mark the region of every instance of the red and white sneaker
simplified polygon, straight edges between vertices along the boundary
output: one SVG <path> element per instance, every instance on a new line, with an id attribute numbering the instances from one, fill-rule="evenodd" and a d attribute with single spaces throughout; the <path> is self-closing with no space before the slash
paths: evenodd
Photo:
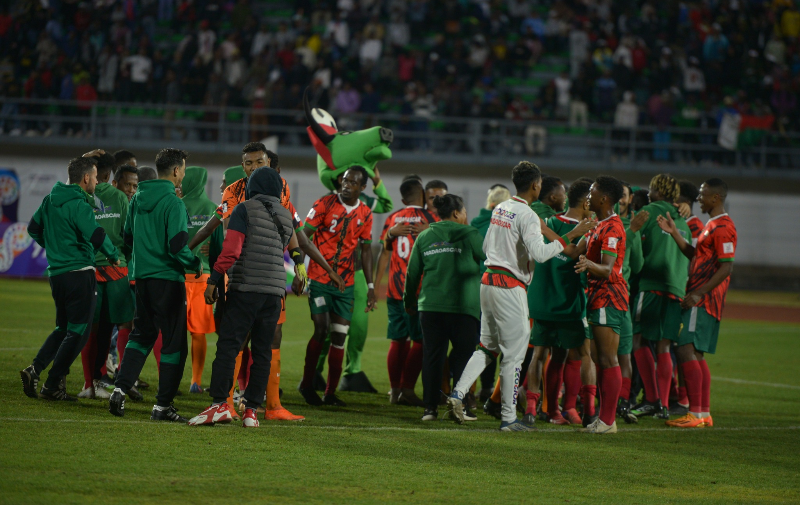
<path id="1" fill-rule="evenodd" d="M 188 425 L 193 426 L 212 426 L 217 423 L 224 424 L 229 423 L 233 420 L 233 416 L 227 403 L 222 403 L 222 404 L 210 406 L 198 415 L 189 420 Z"/>
<path id="2" fill-rule="evenodd" d="M 247 408 L 242 418 L 242 426 L 245 428 L 255 428 L 259 427 L 259 423 L 257 419 L 256 410 Z"/>

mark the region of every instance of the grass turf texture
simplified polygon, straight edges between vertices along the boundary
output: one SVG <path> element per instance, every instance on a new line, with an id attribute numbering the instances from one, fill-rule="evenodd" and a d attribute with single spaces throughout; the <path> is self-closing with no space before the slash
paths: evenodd
<path id="1" fill-rule="evenodd" d="M 510 503 L 616 502 L 621 497 L 639 496 L 639 502 L 692 503 L 787 503 L 800 501 L 800 388 L 795 380 L 800 354 L 798 325 L 753 322 L 723 321 L 718 354 L 708 359 L 714 378 L 712 401 L 715 428 L 699 430 L 668 429 L 660 422 L 646 418 L 632 428 L 619 421 L 619 434 L 603 437 L 575 433 L 575 428 L 540 424 L 538 434 L 497 433 L 498 422 L 479 413 L 479 421 L 460 427 L 448 422 L 421 423 L 422 409 L 390 406 L 385 394 L 340 393 L 348 408 L 312 408 L 304 404 L 297 391 L 306 343 L 312 331 L 306 299 L 290 297 L 282 347 L 284 406 L 308 417 L 304 423 L 262 423 L 258 430 L 243 430 L 237 425 L 197 428 L 149 421 L 157 379 L 154 361 L 149 359 L 141 376 L 152 383 L 143 403 L 126 402 L 126 416 L 120 420 L 109 415 L 105 401 L 83 400 L 76 404 L 52 403 L 23 396 L 17 372 L 29 364 L 54 323 L 54 310 L 47 283 L 0 280 L 0 395 L 4 412 L 0 415 L 0 503 L 162 503 L 199 501 L 207 499 L 273 501 L 281 503 L 335 503 L 417 502 Z M 370 331 L 363 362 L 368 375 L 380 392 L 388 391 L 385 302 L 370 319 Z M 210 402 L 205 395 L 189 395 L 190 358 L 175 407 L 187 418 L 201 411 Z M 83 381 L 79 359 L 68 377 L 68 391 L 76 395 Z M 208 385 L 215 349 L 211 335 L 204 384 Z M 732 380 L 789 385 L 782 388 Z"/>

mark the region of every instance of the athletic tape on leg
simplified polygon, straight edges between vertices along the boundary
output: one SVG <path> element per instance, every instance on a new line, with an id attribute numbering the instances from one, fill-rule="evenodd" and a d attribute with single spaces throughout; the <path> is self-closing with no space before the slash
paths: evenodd
<path id="1" fill-rule="evenodd" d="M 345 334 L 345 335 L 348 333 L 350 326 L 336 323 L 331 323 L 330 328 L 331 332 Z"/>

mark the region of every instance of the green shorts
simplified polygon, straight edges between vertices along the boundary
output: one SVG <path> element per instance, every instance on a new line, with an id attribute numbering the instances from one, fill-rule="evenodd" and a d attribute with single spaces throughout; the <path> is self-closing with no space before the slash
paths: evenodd
<path id="1" fill-rule="evenodd" d="M 683 327 L 678 341 L 678 345 L 684 345 L 689 343 L 693 343 L 696 350 L 705 353 L 714 354 L 715 352 L 720 328 L 720 321 L 710 314 L 702 307 L 693 307 L 682 312 Z"/>
<path id="2" fill-rule="evenodd" d="M 135 311 L 135 296 L 134 291 L 130 288 L 129 278 L 126 276 L 120 279 L 112 281 L 96 283 L 97 297 L 96 306 L 94 314 L 94 323 L 99 322 L 103 312 L 107 313 L 109 317 L 109 322 L 116 324 L 120 324 L 129 322 L 133 320 Z"/>
<path id="3" fill-rule="evenodd" d="M 409 338 L 415 342 L 422 342 L 422 335 L 418 317 L 407 314 L 405 310 L 404 302 L 401 300 L 387 299 L 388 319 L 387 338 L 391 340 L 403 340 Z"/>
<path id="4" fill-rule="evenodd" d="M 309 284 L 309 293 L 308 298 L 311 314 L 333 313 L 348 321 L 352 319 L 354 307 L 354 285 L 346 287 L 344 293 L 340 292 L 333 284 L 323 284 L 312 279 Z"/>
<path id="5" fill-rule="evenodd" d="M 593 326 L 602 326 L 611 328 L 618 336 L 624 323 L 625 311 L 621 311 L 613 307 L 604 307 L 597 309 L 587 311 L 587 319 L 589 324 Z"/>
<path id="6" fill-rule="evenodd" d="M 620 329 L 619 338 L 618 355 L 622 355 L 631 354 L 632 350 L 632 344 L 633 336 L 631 315 L 631 311 L 626 311 Z"/>
<path id="7" fill-rule="evenodd" d="M 679 301 L 655 293 L 650 291 L 640 292 L 636 299 L 633 320 L 633 332 L 641 334 L 643 338 L 652 341 L 666 339 L 677 341 L 680 335 L 682 311 Z"/>
<path id="8" fill-rule="evenodd" d="M 568 321 L 556 321 L 534 320 L 534 324 L 531 332 L 530 343 L 535 346 L 553 347 L 554 346 L 564 349 L 574 349 L 582 346 L 587 337 L 586 332 L 588 324 L 584 317 L 580 320 Z"/>

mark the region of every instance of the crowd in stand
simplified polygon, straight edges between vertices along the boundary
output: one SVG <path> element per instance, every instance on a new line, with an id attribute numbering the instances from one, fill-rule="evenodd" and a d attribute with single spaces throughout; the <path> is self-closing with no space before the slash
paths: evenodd
<path id="1" fill-rule="evenodd" d="M 522 120 L 564 120 L 574 127 L 597 121 L 628 127 L 638 125 L 716 127 L 725 110 L 763 119 L 758 126 L 780 132 L 798 130 L 797 92 L 800 87 L 800 11 L 792 0 L 621 1 L 435 0 L 345 0 L 281 2 L 234 0 L 17 0 L 0 9 L 0 97 L 75 99 L 83 103 L 73 111 L 85 114 L 93 100 L 242 107 L 253 109 L 302 109 L 302 90 L 312 82 L 318 105 L 339 116 L 355 113 L 400 112 L 423 122 L 435 116 L 462 116 Z M 7 134 L 14 126 L 5 120 L 0 126 Z M 6 103 L 3 119 L 15 111 Z M 270 117 L 271 124 L 289 120 Z"/>

